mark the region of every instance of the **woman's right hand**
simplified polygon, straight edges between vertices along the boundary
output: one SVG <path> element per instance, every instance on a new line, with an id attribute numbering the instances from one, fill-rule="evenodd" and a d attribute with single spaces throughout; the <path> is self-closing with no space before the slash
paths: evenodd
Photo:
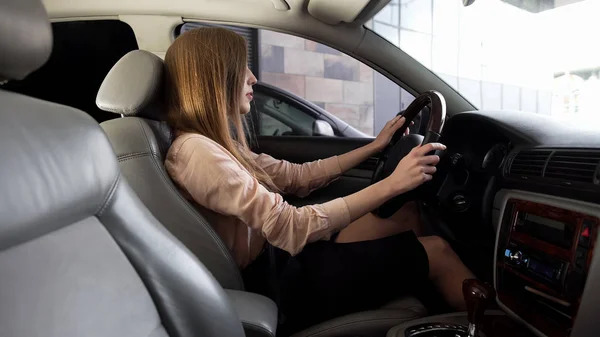
<path id="1" fill-rule="evenodd" d="M 432 179 L 432 175 L 437 171 L 435 166 L 441 159 L 436 155 L 427 155 L 436 150 L 445 150 L 446 146 L 440 143 L 428 143 L 430 144 L 420 145 L 412 149 L 409 154 L 404 157 L 399 163 L 393 173 L 386 179 L 394 190 L 394 194 L 398 195 L 409 191 Z"/>

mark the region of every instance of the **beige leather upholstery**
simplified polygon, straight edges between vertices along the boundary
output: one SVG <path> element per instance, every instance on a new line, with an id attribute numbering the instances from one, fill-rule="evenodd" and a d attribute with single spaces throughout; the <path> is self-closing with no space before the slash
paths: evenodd
<path id="1" fill-rule="evenodd" d="M 146 117 L 155 119 L 159 116 L 151 114 L 160 111 L 160 99 L 155 99 L 161 95 L 159 91 L 162 87 L 163 75 L 163 64 L 161 59 L 157 56 L 151 53 L 138 50 L 134 50 L 123 56 L 121 60 L 115 64 L 106 77 L 99 89 L 96 99 L 96 105 L 101 109 L 105 111 L 121 114 L 124 116 L 131 116 Z"/>
<path id="2" fill-rule="evenodd" d="M 180 195 L 164 170 L 163 160 L 170 143 L 170 133 L 164 122 L 132 116 L 130 107 L 132 102 L 157 102 L 155 97 L 130 97 L 135 93 L 139 93 L 139 88 L 127 92 L 128 88 L 137 84 L 139 78 L 154 79 L 158 76 L 136 76 L 135 72 L 144 72 L 159 68 L 153 65 L 151 69 L 145 70 L 138 66 L 137 57 L 147 59 L 148 52 L 136 51 L 127 55 L 120 60 L 106 78 L 102 86 L 104 90 L 100 99 L 106 106 L 111 106 L 114 113 L 122 114 L 128 113 L 130 117 L 115 119 L 101 124 L 108 136 L 119 159 L 121 170 L 141 199 L 151 212 L 205 264 L 225 288 L 242 289 L 241 279 L 239 273 L 228 251 L 202 215 Z M 312 336 L 327 337 L 357 335 L 368 337 L 384 336 L 388 329 L 395 325 L 426 315 L 426 310 L 418 300 L 410 296 L 393 302 L 381 309 L 348 315 L 325 322 L 298 333 L 293 337 L 305 337 Z M 135 116 L 149 116 L 144 110 L 154 108 L 141 105 L 136 107 Z M 113 96 L 105 94 L 118 91 L 106 89 L 113 86 L 121 89 Z M 155 88 L 144 84 L 138 84 L 144 88 Z M 151 90 L 146 95 L 155 95 L 156 91 Z M 120 74 L 116 69 L 122 69 L 125 74 Z"/>

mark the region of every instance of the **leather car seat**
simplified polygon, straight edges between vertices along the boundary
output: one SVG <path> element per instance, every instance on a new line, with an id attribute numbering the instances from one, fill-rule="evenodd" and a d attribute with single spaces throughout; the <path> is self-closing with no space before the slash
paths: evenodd
<path id="1" fill-rule="evenodd" d="M 124 336 L 131 337 L 196 336 L 244 336 L 244 330 L 225 291 L 199 260 L 163 227 L 136 196 L 120 172 L 117 160 L 105 133 L 91 117 L 80 110 L 6 91 L 0 90 L 0 209 L 0 335 L 4 337 Z M 51 27 L 41 0 L 2 0 L 0 6 L 0 82 L 22 79 L 46 62 L 52 50 Z"/>
<path id="2" fill-rule="evenodd" d="M 96 101 L 99 108 L 123 116 L 100 124 L 107 134 L 117 155 L 123 174 L 149 210 L 207 266 L 224 288 L 235 289 L 244 289 L 238 269 L 226 248 L 203 215 L 200 207 L 196 207 L 190 203 L 180 194 L 168 175 L 164 167 L 164 159 L 171 142 L 171 132 L 163 119 L 162 91 L 163 63 L 159 57 L 147 51 L 137 50 L 127 54 L 120 59 L 107 75 L 99 90 Z M 427 315 L 426 310 L 416 298 L 406 297 L 395 301 L 380 309 L 352 314 L 319 324 L 295 335 L 296 337 L 319 336 L 347 336 L 347 334 L 365 336 L 384 336 L 388 329 L 395 325 Z"/>

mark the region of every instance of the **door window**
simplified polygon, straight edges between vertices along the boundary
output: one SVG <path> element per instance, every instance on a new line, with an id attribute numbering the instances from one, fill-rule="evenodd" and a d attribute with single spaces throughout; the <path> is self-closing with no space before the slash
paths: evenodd
<path id="1" fill-rule="evenodd" d="M 357 131 L 367 136 L 374 136 L 381 130 L 387 121 L 403 110 L 414 100 L 414 96 L 368 66 L 337 50 L 313 41 L 287 34 L 261 29 L 258 33 L 260 72 L 257 76 L 260 81 L 288 91 L 299 97 L 316 105 L 324 110 L 326 115 L 331 115 L 338 118 Z"/>
<path id="2" fill-rule="evenodd" d="M 272 135 L 278 131 L 277 135 L 294 135 L 311 136 L 314 121 L 318 119 L 327 121 L 339 137 L 371 137 L 377 135 L 384 125 L 398 113 L 403 110 L 414 100 L 414 96 L 370 67 L 335 49 L 313 41 L 287 34 L 267 30 L 232 26 L 222 26 L 236 32 L 245 37 L 249 47 L 249 65 L 260 82 L 269 84 L 281 90 L 285 95 L 292 93 L 295 100 L 313 103 L 294 105 L 276 95 L 264 94 L 271 97 L 262 97 L 255 89 L 255 103 L 253 121 L 255 129 L 261 135 Z M 213 24 L 194 23 L 186 23 L 180 27 L 178 32 Z M 333 119 L 341 120 L 344 124 L 337 124 Z M 410 130 L 416 132 L 417 125 Z"/>
<path id="3" fill-rule="evenodd" d="M 259 134 L 267 136 L 288 135 L 307 136 L 312 135 L 312 128 L 316 118 L 312 116 L 307 112 L 296 107 L 282 99 L 270 96 L 266 93 L 255 91 L 255 93 L 252 113 L 257 114 L 259 126 Z"/>

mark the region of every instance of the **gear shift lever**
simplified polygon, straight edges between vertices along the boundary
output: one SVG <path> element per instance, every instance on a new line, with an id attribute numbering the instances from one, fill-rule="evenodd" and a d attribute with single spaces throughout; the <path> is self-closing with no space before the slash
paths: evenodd
<path id="1" fill-rule="evenodd" d="M 495 296 L 495 291 L 490 285 L 476 279 L 468 279 L 463 281 L 463 287 L 462 287 L 464 299 L 467 307 L 469 324 L 467 337 L 476 337 L 481 326 L 483 317 L 489 303 Z"/>

